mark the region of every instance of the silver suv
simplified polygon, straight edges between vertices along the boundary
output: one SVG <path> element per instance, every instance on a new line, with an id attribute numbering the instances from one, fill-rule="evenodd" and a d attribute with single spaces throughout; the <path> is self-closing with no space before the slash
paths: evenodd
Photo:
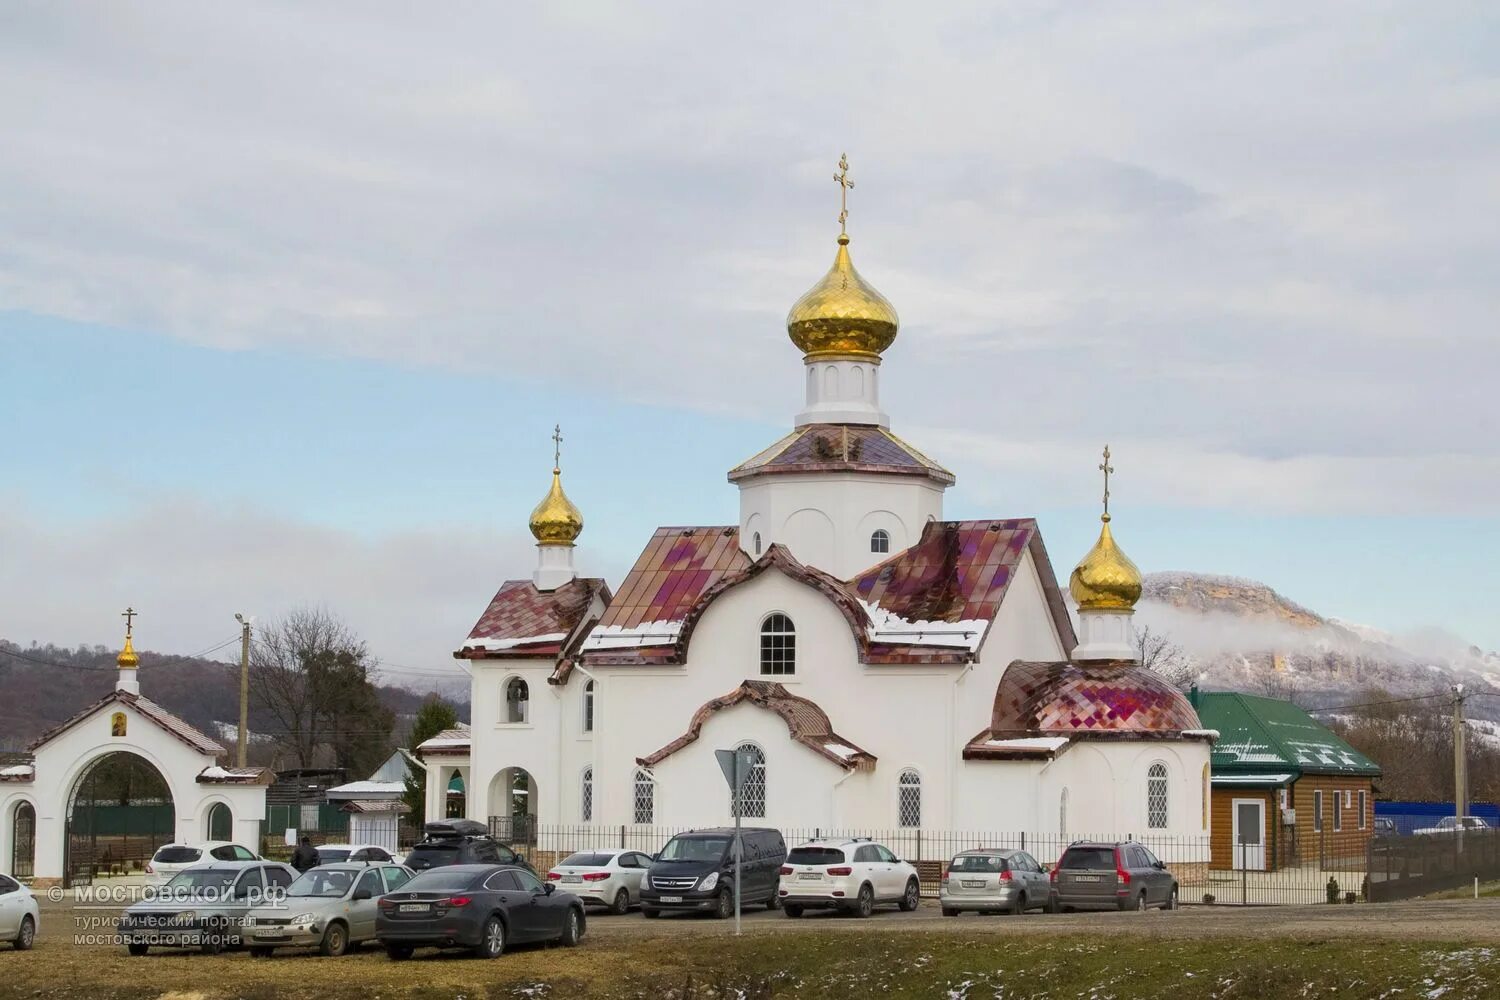
<path id="1" fill-rule="evenodd" d="M 1077 842 L 1067 848 L 1052 873 L 1052 905 L 1065 911 L 1077 909 L 1100 909 L 1143 910 L 1153 906 L 1176 910 L 1178 903 L 1178 885 L 1172 872 L 1142 844 L 1128 842 Z"/>
<path id="2" fill-rule="evenodd" d="M 940 882 L 940 905 L 944 916 L 956 916 L 962 911 L 1020 913 L 1033 908 L 1050 908 L 1050 879 L 1040 864 L 1025 851 L 1008 849 L 979 849 L 960 853 L 951 860 Z"/>

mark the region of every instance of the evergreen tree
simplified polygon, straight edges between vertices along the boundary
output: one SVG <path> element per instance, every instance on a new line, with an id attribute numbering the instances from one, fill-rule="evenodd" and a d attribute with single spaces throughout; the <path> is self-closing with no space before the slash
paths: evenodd
<path id="1" fill-rule="evenodd" d="M 414 717 L 406 744 L 414 754 L 422 742 L 458 725 L 459 719 L 454 706 L 434 693 L 424 701 Z M 408 763 L 403 800 L 411 810 L 410 814 L 419 824 L 426 822 L 426 768 Z"/>

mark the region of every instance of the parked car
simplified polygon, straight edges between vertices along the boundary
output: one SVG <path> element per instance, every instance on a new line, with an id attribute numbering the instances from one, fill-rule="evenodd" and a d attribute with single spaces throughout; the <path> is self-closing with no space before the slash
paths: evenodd
<path id="1" fill-rule="evenodd" d="M 1492 829 L 1483 818 L 1471 816 L 1464 817 L 1442 817 L 1436 825 L 1415 830 L 1414 834 L 1419 836 L 1444 835 L 1452 835 L 1458 833 L 1461 829 L 1466 832 L 1471 831 L 1480 831 Z"/>
<path id="2" fill-rule="evenodd" d="M 260 855 L 241 845 L 222 841 L 207 841 L 193 845 L 182 843 L 171 843 L 159 847 L 144 868 L 150 884 L 165 885 L 180 872 L 195 865 L 218 861 L 248 861 L 261 860 Z"/>
<path id="3" fill-rule="evenodd" d="M 654 860 L 640 887 L 641 913 L 648 918 L 658 917 L 662 911 L 709 912 L 722 919 L 734 915 L 735 856 L 733 828 L 712 828 L 681 833 L 671 838 Z M 779 872 L 788 855 L 780 832 L 766 828 L 742 828 L 743 853 L 741 868 L 741 905 L 764 904 L 769 910 L 779 906 Z"/>
<path id="4" fill-rule="evenodd" d="M 379 899 L 375 933 L 392 960 L 408 959 L 416 947 L 467 948 L 481 958 L 497 958 L 509 944 L 533 941 L 556 941 L 570 947 L 578 944 L 586 929 L 583 903 L 577 896 L 540 881 L 530 869 L 511 865 L 448 865 L 420 873 L 402 888 Z"/>
<path id="5" fill-rule="evenodd" d="M 1037 861 L 1025 851 L 1008 849 L 978 849 L 961 853 L 952 858 L 941 880 L 939 894 L 943 916 L 955 916 L 964 911 L 987 913 L 999 912 L 1019 914 L 1033 908 L 1051 909 L 1051 881 L 1049 875 Z"/>
<path id="6" fill-rule="evenodd" d="M 149 899 L 128 906 L 118 923 L 118 931 L 132 957 L 146 954 L 150 946 L 195 947 L 208 954 L 243 946 L 243 922 L 248 913 L 270 896 L 289 888 L 299 875 L 291 866 L 277 862 L 253 861 L 217 861 L 184 869 Z"/>
<path id="7" fill-rule="evenodd" d="M 1152 905 L 1175 910 L 1178 904 L 1178 887 L 1175 876 L 1143 845 L 1133 842 L 1077 842 L 1068 847 L 1051 874 L 1051 906 L 1065 910 L 1084 909 L 1146 909 Z"/>
<path id="8" fill-rule="evenodd" d="M 361 861 L 321 865 L 301 874 L 278 901 L 251 909 L 244 922 L 244 936 L 252 957 L 270 956 L 276 947 L 316 947 L 323 956 L 341 956 L 348 948 L 376 938 L 377 901 L 389 892 L 403 887 L 413 876 L 413 872 L 400 865 Z"/>
<path id="9" fill-rule="evenodd" d="M 329 843 L 315 846 L 320 865 L 326 865 L 347 862 L 386 863 L 402 864 L 404 860 L 401 855 L 390 851 L 380 845 L 341 843 Z"/>
<path id="10" fill-rule="evenodd" d="M 40 922 L 39 905 L 31 890 L 17 880 L 7 875 L 0 875 L 0 941 L 9 941 L 15 950 L 29 950 L 33 946 Z"/>
<path id="11" fill-rule="evenodd" d="M 626 913 L 631 905 L 639 904 L 642 879 L 653 861 L 649 856 L 635 851 L 603 848 L 573 854 L 558 863 L 546 876 L 548 880 L 579 896 L 585 904 L 604 906 L 617 915 Z"/>
<path id="12" fill-rule="evenodd" d="M 487 864 L 515 865 L 537 874 L 529 863 L 507 846 L 494 840 L 483 823 L 460 819 L 428 822 L 424 827 L 424 839 L 413 847 L 404 860 L 405 866 L 416 872 L 452 865 Z"/>
<path id="13" fill-rule="evenodd" d="M 1398 829 L 1395 819 L 1390 817 L 1376 817 L 1373 822 L 1373 836 L 1378 837 L 1394 837 L 1398 835 Z"/>
<path id="14" fill-rule="evenodd" d="M 920 903 L 920 882 L 915 866 L 898 858 L 886 846 L 862 839 L 812 840 L 791 850 L 779 872 L 779 895 L 786 917 L 799 918 L 807 908 L 838 908 L 861 917 L 869 917 L 876 905 L 894 903 L 903 911 L 915 910 Z"/>

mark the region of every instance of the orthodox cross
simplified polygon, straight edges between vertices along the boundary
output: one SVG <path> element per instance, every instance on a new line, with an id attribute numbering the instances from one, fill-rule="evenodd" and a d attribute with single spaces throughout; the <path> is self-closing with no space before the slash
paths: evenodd
<path id="1" fill-rule="evenodd" d="M 554 442 L 554 467 L 555 471 L 560 471 L 560 448 L 563 438 L 560 429 L 560 424 L 556 424 L 554 429 L 554 433 L 551 438 Z"/>
<path id="2" fill-rule="evenodd" d="M 1103 500 L 1104 514 L 1107 518 L 1109 512 L 1109 475 L 1115 471 L 1110 463 L 1111 454 L 1107 444 L 1103 452 L 1103 462 L 1097 467 L 1104 473 L 1104 487 Z"/>
<path id="3" fill-rule="evenodd" d="M 839 172 L 834 175 L 834 180 L 841 186 L 841 210 L 838 218 L 841 226 L 841 235 L 845 235 L 847 216 L 847 192 L 854 187 L 854 182 L 847 177 L 848 166 L 847 154 L 842 154 L 839 163 Z"/>
<path id="4" fill-rule="evenodd" d="M 138 614 L 132 607 L 127 607 L 126 611 L 122 613 L 122 617 L 126 617 L 127 621 L 127 638 L 131 637 L 133 622 L 133 617 Z"/>

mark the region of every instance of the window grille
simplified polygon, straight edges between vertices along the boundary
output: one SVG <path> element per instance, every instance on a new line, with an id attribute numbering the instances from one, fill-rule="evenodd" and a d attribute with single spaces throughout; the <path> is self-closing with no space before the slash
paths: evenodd
<path id="1" fill-rule="evenodd" d="M 592 822 L 593 792 L 593 772 L 591 767 L 583 770 L 581 789 L 581 806 L 580 815 L 583 822 Z"/>
<path id="2" fill-rule="evenodd" d="M 919 827 L 922 821 L 921 800 L 921 777 L 915 770 L 907 769 L 900 773 L 898 785 L 898 822 L 901 827 Z"/>
<path id="3" fill-rule="evenodd" d="M 788 616 L 778 612 L 767 616 L 762 623 L 760 639 L 760 672 L 764 675 L 795 675 L 795 647 L 796 641 L 794 624 Z"/>
<path id="4" fill-rule="evenodd" d="M 764 818 L 766 814 L 767 790 L 766 764 L 763 751 L 753 743 L 743 743 L 736 747 L 736 752 L 749 754 L 749 768 L 740 795 L 740 808 L 737 814 L 736 805 L 731 794 L 731 816 L 738 814 L 742 817 Z"/>
<path id="5" fill-rule="evenodd" d="M 649 824 L 654 822 L 654 782 L 649 772 L 643 769 L 636 769 L 634 783 L 634 822 L 638 824 Z"/>
<path id="6" fill-rule="evenodd" d="M 1164 829 L 1168 827 L 1169 808 L 1168 797 L 1168 774 L 1166 766 L 1161 763 L 1153 763 L 1148 770 L 1147 793 L 1147 811 L 1148 829 Z"/>

